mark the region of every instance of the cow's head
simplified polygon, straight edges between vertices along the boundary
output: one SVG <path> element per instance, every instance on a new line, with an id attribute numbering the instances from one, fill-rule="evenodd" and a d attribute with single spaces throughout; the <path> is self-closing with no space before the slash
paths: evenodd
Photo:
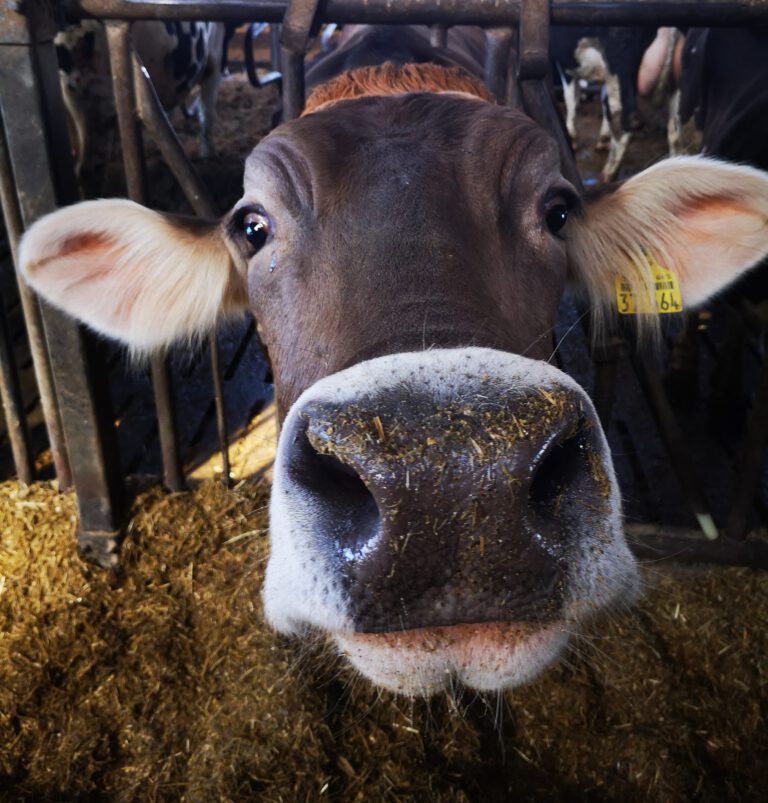
<path id="1" fill-rule="evenodd" d="M 582 197 L 562 176 L 555 142 L 528 118 L 482 99 L 465 85 L 418 93 L 392 73 L 389 89 L 333 102 L 333 91 L 314 112 L 282 126 L 257 146 L 246 163 L 244 196 L 221 222 L 191 223 L 119 200 L 84 203 L 55 213 L 31 227 L 21 249 L 22 268 L 31 285 L 53 303 L 140 351 L 205 332 L 221 318 L 251 307 L 272 361 L 281 425 L 271 510 L 271 553 L 264 590 L 267 617 L 282 632 L 323 629 L 366 677 L 405 693 L 427 693 L 455 679 L 477 689 L 499 689 L 526 680 L 548 663 L 592 614 L 633 596 L 637 585 L 636 566 L 622 535 L 620 500 L 606 442 L 591 402 L 578 384 L 548 363 L 556 309 L 569 279 L 585 288 L 596 311 L 611 309 L 619 274 L 642 296 L 649 283 L 648 252 L 676 273 L 686 304 L 696 304 L 762 258 L 768 250 L 768 178 L 757 171 L 691 157 L 664 162 L 596 197 Z"/>

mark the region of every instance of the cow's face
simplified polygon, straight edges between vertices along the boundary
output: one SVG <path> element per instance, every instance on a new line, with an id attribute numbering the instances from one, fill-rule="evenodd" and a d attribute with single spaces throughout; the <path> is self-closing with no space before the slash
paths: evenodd
<path id="1" fill-rule="evenodd" d="M 456 680 L 479 689 L 507 688 L 534 675 L 594 613 L 634 595 L 638 575 L 621 533 L 619 497 L 606 443 L 593 407 L 581 387 L 548 363 L 554 314 L 568 276 L 585 285 L 597 307 L 613 297 L 615 276 L 622 273 L 641 292 L 647 281 L 646 250 L 677 272 L 687 302 L 697 302 L 768 252 L 768 179 L 756 171 L 691 158 L 660 165 L 594 201 L 583 200 L 560 175 L 556 151 L 548 136 L 526 118 L 473 99 L 451 95 L 409 95 L 342 102 L 282 127 L 259 146 L 247 162 L 244 198 L 221 224 L 190 226 L 122 202 L 99 202 L 64 210 L 35 225 L 23 245 L 21 262 L 31 282 L 47 297 L 105 331 L 144 349 L 205 328 L 219 315 L 249 305 L 255 313 L 273 364 L 282 425 L 271 509 L 271 553 L 264 590 L 267 617 L 282 632 L 299 632 L 310 626 L 327 632 L 365 675 L 384 686 L 408 693 L 428 693 Z"/>
<path id="2" fill-rule="evenodd" d="M 460 96 L 418 94 L 344 102 L 283 127 L 255 149 L 246 167 L 244 196 L 233 213 L 230 233 L 247 276 L 249 298 L 272 361 L 280 412 L 285 417 L 276 467 L 272 508 L 272 552 L 265 588 L 267 616 L 283 631 L 312 625 L 331 632 L 356 665 L 382 684 L 409 691 L 430 690 L 454 678 L 477 687 L 496 688 L 529 677 L 559 649 L 566 631 L 590 611 L 633 592 L 636 580 L 634 561 L 622 541 L 618 497 L 608 451 L 590 401 L 573 381 L 548 364 L 554 315 L 567 277 L 566 216 L 580 206 L 575 189 L 561 177 L 556 144 L 524 115 Z"/>
<path id="3" fill-rule="evenodd" d="M 244 195 L 234 211 L 230 228 L 233 250 L 247 272 L 248 296 L 273 364 L 281 414 L 285 414 L 301 392 L 322 377 L 374 357 L 428 349 L 479 346 L 546 359 L 551 351 L 550 333 L 567 274 L 564 222 L 580 202 L 574 188 L 561 177 L 556 143 L 525 116 L 479 100 L 447 95 L 418 94 L 347 101 L 281 127 L 257 147 L 246 164 Z M 248 238 L 254 220 L 264 223 L 256 238 Z"/>

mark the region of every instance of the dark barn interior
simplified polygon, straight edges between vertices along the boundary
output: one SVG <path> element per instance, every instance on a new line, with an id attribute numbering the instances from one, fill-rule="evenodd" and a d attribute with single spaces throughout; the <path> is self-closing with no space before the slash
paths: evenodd
<path id="1" fill-rule="evenodd" d="M 222 213 L 239 197 L 244 157 L 275 123 L 301 111 L 303 60 L 319 51 L 319 23 L 372 21 L 430 23 L 437 38 L 446 26 L 468 22 L 492 28 L 502 45 L 505 83 L 526 43 L 541 42 L 534 4 L 407 2 L 393 12 L 387 3 L 328 2 L 302 27 L 310 3 L 165 3 L 83 0 L 43 6 L 40 18 L 0 1 L 0 173 L 5 226 L 0 243 L 0 340 L 5 418 L 0 421 L 0 800 L 420 800 L 759 801 L 768 793 L 768 467 L 765 463 L 768 421 L 764 299 L 739 286 L 691 313 L 666 316 L 660 344 L 636 343 L 630 324 L 593 343 L 581 300 L 567 294 L 553 335 L 551 360 L 588 390 L 606 427 L 622 493 L 629 543 L 643 562 L 644 596 L 634 610 L 618 612 L 605 630 L 578 633 L 565 659 L 530 685 L 489 696 L 457 689 L 426 701 L 395 697 L 359 678 L 323 642 L 301 643 L 276 636 L 262 620 L 260 588 L 267 552 L 267 510 L 276 429 L 271 372 L 251 318 L 228 326 L 206 342 L 141 363 L 114 344 L 84 332 L 49 308 L 32 321 L 12 260 L 19 236 L 37 217 L 79 197 L 133 197 L 155 208 L 189 214 Z M 179 107 L 168 114 L 180 148 L 149 108 L 140 112 L 144 130 L 125 124 L 148 101 L 132 69 L 127 20 L 144 18 L 152 14 L 228 21 L 234 31 L 227 47 L 228 72 L 219 90 L 213 156 L 201 155 L 198 122 Z M 78 186 L 53 87 L 47 25 L 65 20 L 87 17 L 107 18 L 117 120 L 96 139 L 95 165 Z M 555 3 L 542 5 L 555 24 L 675 25 L 766 24 L 768 3 L 617 2 Z M 639 122 L 618 178 L 632 176 L 667 155 L 666 115 L 651 99 L 639 99 Z M 602 113 L 599 88 L 583 85 L 575 163 L 585 187 L 597 183 L 605 156 L 595 148 Z M 33 119 L 12 78 L 26 66 L 35 74 L 38 118 Z M 252 42 L 245 23 L 254 18 L 271 24 Z M 41 386 L 38 349 L 57 388 Z M 47 188 L 31 197 L 25 187 L 45 177 Z M 60 156 L 51 162 L 34 156 L 42 148 Z M 282 65 L 275 62 L 282 21 Z M 489 44 L 489 64 L 500 56 Z"/>

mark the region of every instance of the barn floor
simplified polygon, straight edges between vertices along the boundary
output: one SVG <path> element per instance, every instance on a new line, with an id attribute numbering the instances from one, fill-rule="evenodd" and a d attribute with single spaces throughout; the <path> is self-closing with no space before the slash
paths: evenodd
<path id="1" fill-rule="evenodd" d="M 425 703 L 377 693 L 319 644 L 308 647 L 274 636 L 262 623 L 259 590 L 266 551 L 266 483 L 242 482 L 230 491 L 210 481 L 190 493 L 169 496 L 146 486 L 134 501 L 120 576 L 91 569 L 74 555 L 75 507 L 72 495 L 58 495 L 45 483 L 23 491 L 13 482 L 0 487 L 0 800 L 15 801 L 315 801 L 666 801 L 764 801 L 768 782 L 768 574 L 739 569 L 685 571 L 647 564 L 645 598 L 633 611 L 615 616 L 604 631 L 580 635 L 565 660 L 531 685 L 498 697 L 442 696 Z"/>

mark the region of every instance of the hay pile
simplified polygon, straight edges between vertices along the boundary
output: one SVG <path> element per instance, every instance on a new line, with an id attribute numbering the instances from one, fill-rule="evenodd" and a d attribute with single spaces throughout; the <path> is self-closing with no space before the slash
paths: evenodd
<path id="1" fill-rule="evenodd" d="M 317 647 L 298 646 L 275 638 L 261 623 L 259 588 L 265 553 L 265 484 L 242 484 L 229 492 L 210 482 L 189 494 L 167 496 L 152 487 L 138 495 L 124 550 L 124 573 L 116 577 L 82 564 L 74 554 L 74 501 L 41 484 L 24 493 L 11 483 L 0 485 L 0 800 L 243 800 L 292 801 L 507 800 L 764 801 L 768 783 L 768 575 L 723 569 L 677 576 L 653 572 L 654 589 L 636 612 L 612 624 L 600 638 L 582 640 L 566 662 L 530 686 L 500 698 L 439 698 L 423 704 L 379 695 Z"/>

